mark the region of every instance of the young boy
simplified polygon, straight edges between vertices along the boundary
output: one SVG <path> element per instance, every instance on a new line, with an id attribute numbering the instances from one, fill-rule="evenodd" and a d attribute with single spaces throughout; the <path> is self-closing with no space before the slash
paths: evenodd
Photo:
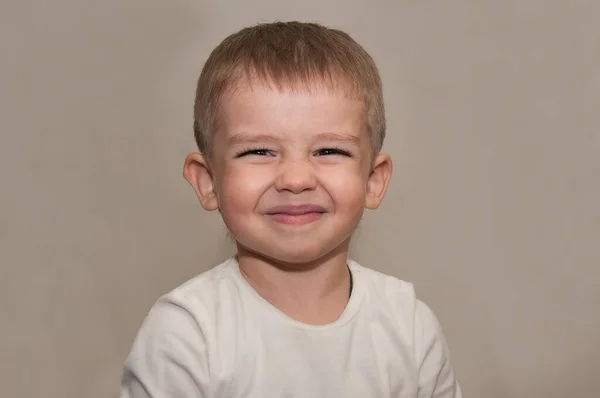
<path id="1" fill-rule="evenodd" d="M 237 244 L 237 255 L 166 294 L 152 308 L 138 334 L 126 363 L 120 394 L 122 398 L 253 398 L 314 398 L 461 397 L 442 332 L 432 311 L 416 298 L 412 285 L 361 266 L 347 258 L 349 243 L 365 209 L 376 209 L 383 200 L 393 167 L 389 156 L 380 152 L 386 132 L 381 82 L 373 60 L 348 34 L 310 23 L 291 22 L 256 25 L 229 36 L 213 51 L 203 69 L 197 87 L 194 130 L 200 152 L 188 155 L 183 171 L 205 210 L 218 210 Z"/>

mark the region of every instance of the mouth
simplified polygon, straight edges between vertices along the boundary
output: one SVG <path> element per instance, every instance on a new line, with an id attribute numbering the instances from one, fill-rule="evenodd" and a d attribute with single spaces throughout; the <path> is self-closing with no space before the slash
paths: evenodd
<path id="1" fill-rule="evenodd" d="M 296 225 L 302 225 L 311 223 L 321 218 L 327 211 L 324 207 L 310 204 L 304 205 L 287 205 L 274 207 L 268 210 L 265 214 L 274 221 L 281 224 Z"/>

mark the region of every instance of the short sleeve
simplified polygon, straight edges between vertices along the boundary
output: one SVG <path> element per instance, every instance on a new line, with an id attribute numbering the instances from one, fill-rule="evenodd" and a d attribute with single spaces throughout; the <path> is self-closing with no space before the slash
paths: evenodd
<path id="1" fill-rule="evenodd" d="M 206 344 L 200 327 L 191 315 L 184 309 L 172 303 L 159 301 L 151 310 L 141 327 L 135 340 L 131 351 L 126 361 L 121 383 L 120 398 L 208 398 L 212 396 L 209 390 L 209 371 Z"/>
<path id="2" fill-rule="evenodd" d="M 462 398 L 460 387 L 456 379 L 455 374 L 450 359 L 450 353 L 440 325 L 436 317 L 430 308 L 422 302 L 417 301 L 415 312 L 415 355 L 417 360 L 418 370 L 418 398 Z"/>

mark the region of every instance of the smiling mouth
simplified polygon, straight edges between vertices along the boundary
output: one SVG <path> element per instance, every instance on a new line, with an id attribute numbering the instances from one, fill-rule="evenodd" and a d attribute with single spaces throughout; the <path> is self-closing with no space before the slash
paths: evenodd
<path id="1" fill-rule="evenodd" d="M 327 212 L 326 209 L 321 206 L 313 205 L 295 205 L 293 206 L 288 205 L 284 206 L 278 206 L 271 209 L 267 212 L 265 214 L 277 223 L 291 225 L 302 225 L 311 223 L 318 220 Z"/>

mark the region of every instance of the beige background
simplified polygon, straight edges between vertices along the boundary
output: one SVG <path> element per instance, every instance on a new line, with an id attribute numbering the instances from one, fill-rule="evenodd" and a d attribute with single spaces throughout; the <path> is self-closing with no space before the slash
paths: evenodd
<path id="1" fill-rule="evenodd" d="M 369 266 L 414 282 L 422 299 L 432 306 L 443 323 L 466 397 L 597 397 L 600 356 L 600 1 L 516 0 L 275 1 L 108 0 L 2 1 L 0 5 L 0 124 L 0 397 L 109 397 L 116 392 L 122 364 L 140 322 L 158 296 L 232 253 L 217 215 L 204 213 L 180 174 L 184 156 L 194 148 L 191 125 L 194 84 L 208 52 L 226 35 L 248 24 L 277 19 L 313 20 L 348 30 L 373 54 L 380 66 L 385 85 L 389 125 L 386 147 L 396 161 L 392 187 L 382 209 L 367 215 L 355 242 L 354 258 Z"/>

